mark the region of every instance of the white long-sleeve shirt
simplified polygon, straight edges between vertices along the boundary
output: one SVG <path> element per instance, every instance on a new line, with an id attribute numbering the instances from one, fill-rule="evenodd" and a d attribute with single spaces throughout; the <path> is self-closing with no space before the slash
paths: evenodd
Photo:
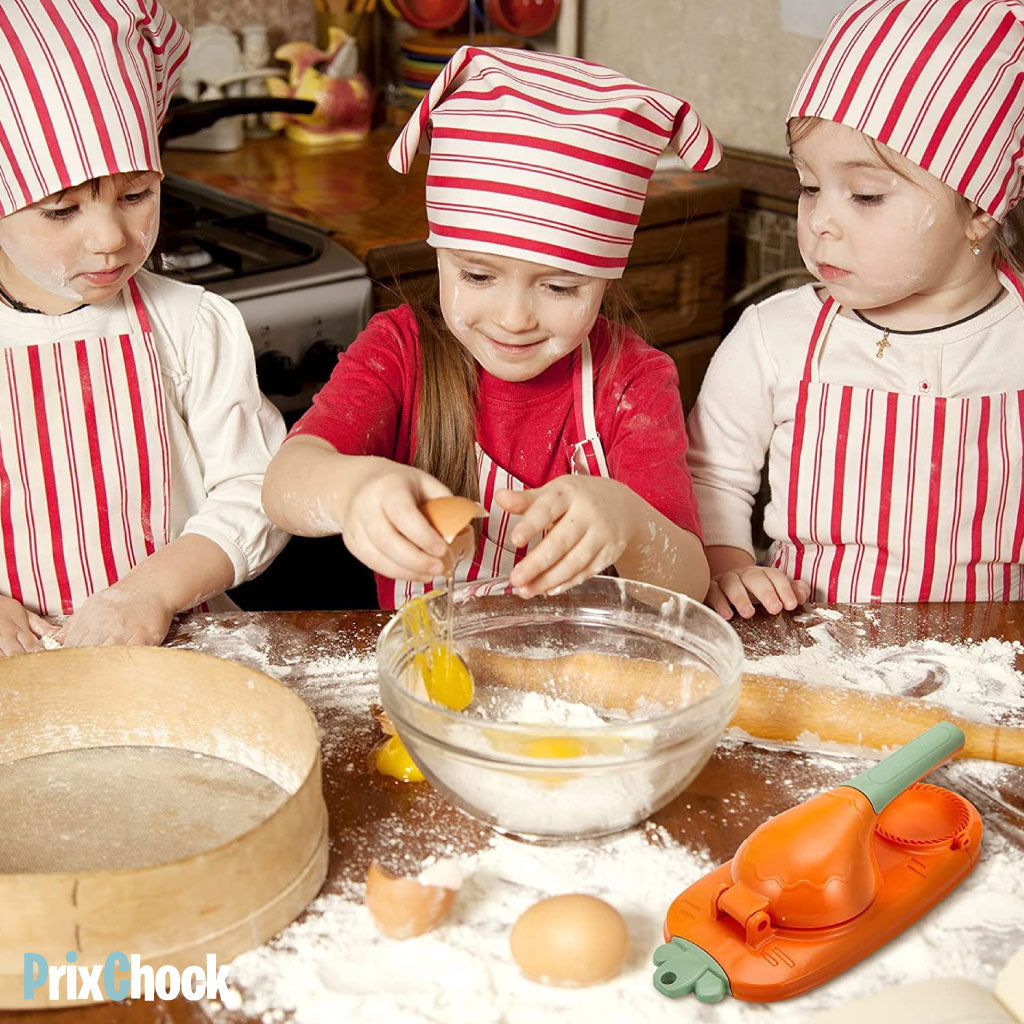
<path id="1" fill-rule="evenodd" d="M 688 456 L 706 544 L 734 546 L 753 554 L 750 513 L 760 485 L 763 462 L 768 456 L 771 499 L 765 510 L 764 529 L 773 540 L 786 538 L 788 484 L 796 403 L 811 334 L 822 304 L 813 284 L 781 293 L 747 310 L 714 355 L 687 425 L 690 444 Z M 919 335 L 892 333 L 881 360 L 875 355 L 882 331 L 858 319 L 842 315 L 836 316 L 820 350 L 819 381 L 884 391 L 958 398 L 1024 389 L 1024 315 L 1015 301 L 1006 294 L 989 310 L 961 325 Z"/>
<path id="2" fill-rule="evenodd" d="M 225 299 L 206 290 L 142 271 L 135 276 L 152 326 L 166 406 L 170 471 L 170 539 L 186 534 L 202 535 L 221 547 L 234 567 L 234 586 L 259 573 L 284 546 L 288 535 L 271 524 L 262 510 L 260 495 L 265 468 L 286 435 L 281 415 L 258 390 L 251 342 L 239 311 Z M 0 304 L 0 348 L 37 346 L 84 337 L 115 336 L 127 329 L 123 299 L 119 296 L 61 316 L 20 313 Z"/>

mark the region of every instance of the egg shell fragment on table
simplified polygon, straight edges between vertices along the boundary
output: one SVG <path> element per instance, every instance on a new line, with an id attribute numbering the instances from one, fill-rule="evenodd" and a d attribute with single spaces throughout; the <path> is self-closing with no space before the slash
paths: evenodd
<path id="1" fill-rule="evenodd" d="M 586 894 L 564 894 L 543 900 L 528 908 L 515 922 L 510 937 L 511 954 L 525 976 L 537 982 L 564 987 L 585 987 L 608 980 L 618 974 L 626 959 L 629 941 L 628 930 L 622 915 L 605 901 Z"/>
<path id="2" fill-rule="evenodd" d="M 383 869 L 375 858 L 368 869 L 366 883 L 366 905 L 379 931 L 389 938 L 404 940 L 434 930 L 450 913 L 462 879 L 454 861 L 438 861 L 416 878 L 394 876 Z"/>

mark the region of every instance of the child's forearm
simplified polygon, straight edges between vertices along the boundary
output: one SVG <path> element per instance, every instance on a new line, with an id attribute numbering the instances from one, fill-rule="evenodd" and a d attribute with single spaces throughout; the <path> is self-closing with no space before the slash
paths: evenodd
<path id="1" fill-rule="evenodd" d="M 754 557 L 748 552 L 743 549 L 722 545 L 711 545 L 706 548 L 706 553 L 712 579 L 725 572 L 748 567 L 756 564 Z"/>
<path id="2" fill-rule="evenodd" d="M 637 509 L 633 539 L 614 565 L 621 576 L 641 580 L 685 594 L 702 602 L 708 591 L 710 575 L 702 543 L 696 535 L 679 527 L 637 495 Z"/>
<path id="3" fill-rule="evenodd" d="M 328 441 L 314 437 L 302 435 L 287 440 L 271 461 L 265 474 L 262 493 L 263 507 L 271 521 L 291 534 L 312 537 L 333 535 L 343 532 L 348 498 L 364 480 L 380 471 L 380 464 L 386 460 L 371 456 L 350 456 L 339 453 Z"/>
<path id="4" fill-rule="evenodd" d="M 124 575 L 111 589 L 128 594 L 134 593 L 158 596 L 163 605 L 173 614 L 194 608 L 210 597 L 221 593 L 234 583 L 235 571 L 230 558 L 214 541 L 197 534 L 184 534 L 156 552 Z"/>

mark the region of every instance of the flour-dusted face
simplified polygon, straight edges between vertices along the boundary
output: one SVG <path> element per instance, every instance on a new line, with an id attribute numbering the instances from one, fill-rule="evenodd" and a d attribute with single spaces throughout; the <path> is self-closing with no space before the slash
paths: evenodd
<path id="1" fill-rule="evenodd" d="M 526 381 L 538 375 L 583 343 L 596 319 L 607 284 L 605 279 L 585 276 L 510 257 L 444 248 L 437 250 L 442 314 L 451 332 L 489 373 L 506 381 Z"/>
<path id="2" fill-rule="evenodd" d="M 60 314 L 83 303 L 97 303 L 113 296 L 144 263 L 155 243 L 159 224 L 159 174 L 155 172 L 110 175 L 101 178 L 97 189 L 90 183 L 53 195 L 0 219 L 0 282 L 12 297 L 45 313 Z"/>
<path id="3" fill-rule="evenodd" d="M 798 244 L 805 263 L 836 300 L 849 309 L 873 311 L 873 318 L 893 328 L 911 330 L 945 323 L 957 312 L 969 313 L 994 295 L 997 288 L 987 236 L 995 223 L 984 214 L 972 215 L 956 193 L 936 178 L 895 154 L 902 175 L 887 166 L 865 135 L 835 122 L 823 121 L 794 142 L 790 150 L 802 184 L 798 210 Z M 978 257 L 971 252 L 969 238 L 982 240 L 985 251 Z"/>

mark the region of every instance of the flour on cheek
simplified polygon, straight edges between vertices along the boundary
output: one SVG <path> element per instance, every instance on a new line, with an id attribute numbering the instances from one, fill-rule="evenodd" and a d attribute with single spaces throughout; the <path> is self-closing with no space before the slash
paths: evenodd
<path id="1" fill-rule="evenodd" d="M 0 233 L 0 244 L 9 260 L 23 276 L 34 284 L 52 294 L 62 298 L 78 301 L 84 296 L 70 284 L 71 277 L 68 267 L 62 261 L 54 259 L 52 254 L 29 238 L 23 230 L 10 230 Z"/>

